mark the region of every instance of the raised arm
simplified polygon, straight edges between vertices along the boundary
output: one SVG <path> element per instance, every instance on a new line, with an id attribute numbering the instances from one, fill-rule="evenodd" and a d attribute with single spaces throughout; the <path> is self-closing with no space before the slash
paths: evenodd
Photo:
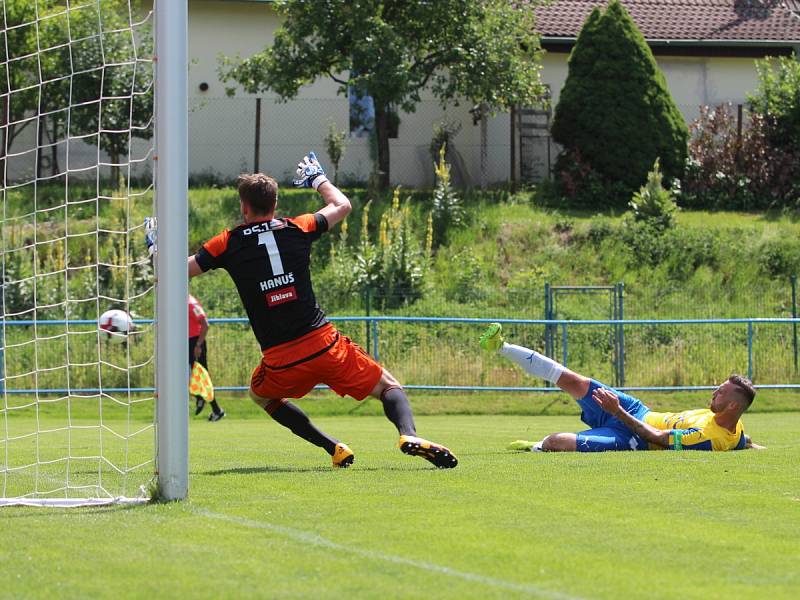
<path id="1" fill-rule="evenodd" d="M 342 220 L 351 212 L 352 208 L 350 201 L 340 190 L 329 181 L 326 181 L 317 188 L 318 193 L 321 195 L 326 206 L 317 212 L 325 217 L 328 223 L 329 229 Z"/>
<path id="2" fill-rule="evenodd" d="M 294 187 L 310 187 L 318 191 L 327 206 L 317 211 L 326 218 L 329 229 L 342 220 L 349 214 L 352 208 L 349 199 L 335 186 L 328 180 L 323 169 L 314 153 L 310 151 L 300 162 L 296 171 L 296 177 L 293 181 Z"/>

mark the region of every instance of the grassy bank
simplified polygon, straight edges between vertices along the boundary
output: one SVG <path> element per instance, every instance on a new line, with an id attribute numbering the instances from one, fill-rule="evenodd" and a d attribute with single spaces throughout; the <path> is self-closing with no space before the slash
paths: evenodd
<path id="1" fill-rule="evenodd" d="M 474 193 L 464 196 L 462 224 L 445 230 L 438 243 L 426 248 L 427 224 L 432 205 L 430 193 L 400 191 L 400 210 L 392 208 L 390 195 L 372 198 L 363 190 L 347 190 L 354 204 L 345 236 L 340 227 L 314 244 L 312 260 L 316 295 L 329 316 L 366 315 L 431 316 L 540 319 L 544 316 L 544 286 L 624 284 L 624 317 L 630 319 L 789 317 L 793 314 L 791 276 L 800 271 L 800 219 L 793 213 L 679 212 L 675 229 L 660 235 L 635 226 L 621 213 L 553 209 L 538 204 L 535 194 Z M 153 281 L 146 257 L 129 279 L 117 266 L 145 255 L 140 224 L 150 199 L 142 197 L 127 217 L 115 202 L 99 205 L 95 215 L 75 212 L 69 231 L 89 231 L 98 226 L 124 230 L 126 218 L 136 230 L 96 238 L 86 235 L 61 243 L 63 216 L 59 213 L 34 253 L 22 243 L 40 223 L 14 222 L 11 238 L 23 245 L 9 255 L 9 275 L 26 279 L 6 287 L 7 312 L 33 318 L 33 313 L 22 309 L 37 294 L 36 318 L 92 317 L 112 305 L 85 300 L 99 295 L 111 298 L 147 290 Z M 625 384 L 640 386 L 709 385 L 734 371 L 752 374 L 756 383 L 792 383 L 800 378 L 795 366 L 796 328 L 789 324 L 757 325 L 749 332 L 746 325 L 652 325 L 624 327 Z M 5 361 L 9 388 L 60 388 L 68 379 L 72 388 L 120 385 L 147 386 L 152 379 L 151 350 L 152 332 L 145 326 L 127 346 L 99 348 L 90 328 L 54 326 L 8 328 Z M 383 323 L 372 331 L 363 323 L 342 323 L 340 329 L 373 353 L 407 385 L 540 386 L 512 366 L 483 356 L 476 344 L 482 325 L 466 324 Z M 212 325 L 209 340 L 210 370 L 217 386 L 245 385 L 260 353 L 247 325 Z M 614 385 L 615 332 L 612 326 L 571 326 L 566 333 L 568 366 Z M 234 188 L 191 190 L 189 200 L 190 252 L 223 228 L 238 223 L 238 197 Z M 382 249 L 381 232 L 387 221 L 408 237 L 402 249 L 418 260 L 414 291 L 395 284 L 406 276 L 401 262 L 392 263 L 389 279 L 379 277 L 386 264 L 371 264 L 375 281 L 392 284 L 390 290 L 357 282 L 358 265 Z M 219 271 L 191 280 L 191 291 L 200 298 L 212 319 L 244 315 L 237 293 L 226 273 Z M 562 319 L 608 319 L 613 315 L 609 292 L 557 296 L 554 317 Z M 319 209 L 319 199 L 313 191 L 281 190 L 279 212 L 295 214 Z M 508 340 L 540 350 L 545 347 L 544 326 L 508 326 Z M 145 317 L 152 312 L 152 293 L 141 294 L 130 308 Z M 554 355 L 562 361 L 565 350 L 560 330 L 554 342 Z M 82 265 L 98 258 L 109 263 L 97 272 Z M 119 369 L 129 363 L 139 365 L 131 374 Z M 73 300 L 58 304 L 66 289 Z"/>

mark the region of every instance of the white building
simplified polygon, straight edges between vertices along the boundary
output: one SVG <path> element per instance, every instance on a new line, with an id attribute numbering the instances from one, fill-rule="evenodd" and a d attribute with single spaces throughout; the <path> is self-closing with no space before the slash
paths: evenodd
<path id="1" fill-rule="evenodd" d="M 233 98 L 228 96 L 218 74 L 220 55 L 249 57 L 270 44 L 280 23 L 271 0 L 189 0 L 189 174 L 230 180 L 242 172 L 260 170 L 287 181 L 298 159 L 307 151 L 314 149 L 330 169 L 323 141 L 331 122 L 340 130 L 350 130 L 349 99 L 337 94 L 338 84 L 323 78 L 302 89 L 295 100 L 278 104 L 273 94 L 250 95 L 239 90 Z M 758 84 L 754 61 L 767 55 L 795 55 L 800 47 L 800 0 L 681 0 L 621 0 L 652 48 L 674 98 L 689 123 L 697 116 L 700 105 L 743 104 Z M 481 127 L 473 124 L 468 105 L 442 107 L 429 93 L 412 114 L 402 114 L 397 137 L 391 140 L 391 183 L 420 188 L 433 184 L 433 171 L 429 148 L 435 125 L 445 120 L 462 124 L 454 146 L 462 160 L 455 163 L 454 181 L 474 186 L 481 182 Z M 548 141 L 549 112 L 538 107 L 522 107 L 514 117 L 504 113 L 488 119 L 486 182 L 503 183 L 515 178 L 536 181 L 546 176 L 557 151 Z M 550 4 L 534 8 L 544 53 L 542 77 L 551 90 L 554 107 L 567 74 L 567 59 L 583 23 L 593 6 L 605 6 L 606 0 L 553 0 Z M 339 174 L 340 182 L 366 181 L 373 166 L 367 137 L 350 136 Z M 19 158 L 36 152 L 34 127 L 14 146 L 32 148 Z"/>
<path id="2" fill-rule="evenodd" d="M 689 123 L 697 117 L 700 105 L 743 104 L 758 84 L 754 60 L 769 55 L 788 55 L 800 49 L 800 3 L 792 1 L 766 3 L 735 0 L 687 0 L 677 5 L 669 0 L 621 0 L 653 50 L 675 100 Z M 227 176 L 254 167 L 255 99 L 239 91 L 234 99 L 227 98 L 217 75 L 218 54 L 248 56 L 268 45 L 279 23 L 269 0 L 190 0 L 190 103 L 191 173 L 212 170 Z M 329 80 L 320 80 L 302 90 L 296 101 L 275 105 L 274 97 L 264 94 L 261 106 L 261 143 L 258 168 L 287 179 L 296 158 L 310 148 L 322 150 L 322 140 L 331 121 L 340 129 L 348 129 L 348 99 L 336 95 L 336 84 Z M 413 114 L 402 114 L 398 137 L 391 141 L 391 174 L 393 183 L 408 186 L 428 186 L 434 181 L 428 149 L 435 124 L 445 118 L 463 124 L 455 143 L 464 161 L 464 176 L 468 183 L 477 184 L 480 177 L 480 126 L 474 126 L 467 106 L 443 108 L 429 96 Z M 584 21 L 594 6 L 605 6 L 605 0 L 558 0 L 536 10 L 537 24 L 546 53 L 543 60 L 543 79 L 552 91 L 552 106 L 556 104 L 567 73 L 567 58 Z M 547 115 L 521 113 L 522 128 L 514 128 L 516 175 L 538 179 L 547 172 Z M 512 132 L 508 113 L 490 119 L 488 126 L 488 180 L 493 183 L 509 181 Z M 367 138 L 350 137 L 341 170 L 345 178 L 365 180 L 371 168 Z M 552 161 L 555 149 L 549 148 Z"/>

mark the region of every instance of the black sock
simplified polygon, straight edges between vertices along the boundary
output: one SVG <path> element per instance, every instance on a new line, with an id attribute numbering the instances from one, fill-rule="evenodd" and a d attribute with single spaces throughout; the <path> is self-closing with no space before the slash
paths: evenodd
<path id="1" fill-rule="evenodd" d="M 334 455 L 337 440 L 328 436 L 315 427 L 311 422 L 308 417 L 300 408 L 288 401 L 284 401 L 278 408 L 271 412 L 267 411 L 275 421 L 291 430 L 294 434 L 304 439 L 317 446 L 325 449 L 330 455 Z"/>
<path id="2" fill-rule="evenodd" d="M 214 413 L 219 414 L 223 411 L 222 410 L 219 406 L 216 400 L 211 400 L 210 403 L 212 409 Z"/>
<path id="3" fill-rule="evenodd" d="M 407 396 L 403 388 L 396 386 L 390 386 L 383 391 L 380 398 L 383 404 L 384 411 L 387 417 L 397 428 L 400 435 L 407 435 L 416 436 L 416 432 L 413 415 Z"/>

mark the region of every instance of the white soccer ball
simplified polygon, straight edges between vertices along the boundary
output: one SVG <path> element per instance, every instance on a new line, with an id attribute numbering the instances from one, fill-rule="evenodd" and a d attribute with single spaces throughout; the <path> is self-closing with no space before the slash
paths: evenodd
<path id="1" fill-rule="evenodd" d="M 98 321 L 98 326 L 101 339 L 106 340 L 112 343 L 122 343 L 127 339 L 128 333 L 132 331 L 134 327 L 133 323 L 129 314 L 122 310 L 118 309 L 110 309 L 102 314 Z"/>

